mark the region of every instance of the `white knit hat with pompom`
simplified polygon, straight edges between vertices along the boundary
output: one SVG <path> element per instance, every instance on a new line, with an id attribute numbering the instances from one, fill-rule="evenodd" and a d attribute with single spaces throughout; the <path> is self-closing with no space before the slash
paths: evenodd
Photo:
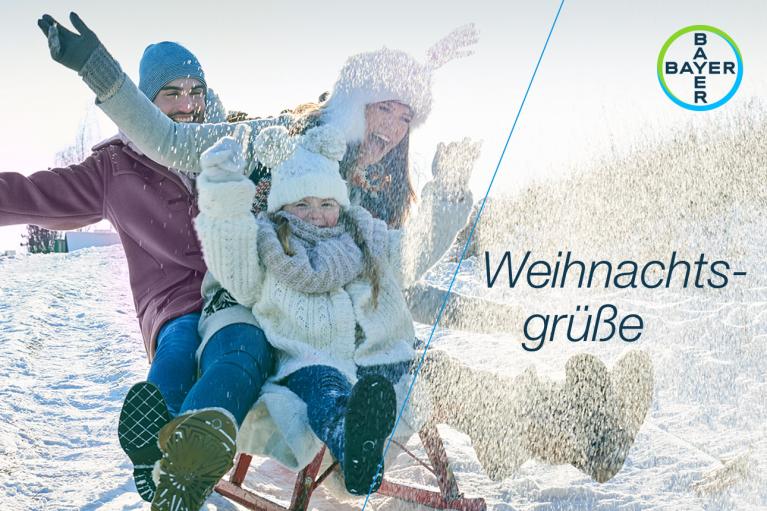
<path id="1" fill-rule="evenodd" d="M 451 60 L 473 54 L 469 47 L 478 41 L 478 31 L 472 23 L 456 29 L 428 49 L 426 63 L 421 63 L 403 51 L 384 48 L 374 51 L 357 54 L 349 58 L 341 70 L 329 98 L 323 108 L 323 121 L 339 127 L 348 142 L 357 142 L 362 140 L 365 134 L 365 105 L 385 101 L 398 101 L 409 106 L 414 113 L 410 125 L 412 129 L 423 123 L 430 113 L 432 101 L 431 82 L 433 71 Z"/>
<path id="2" fill-rule="evenodd" d="M 346 142 L 341 132 L 332 125 L 323 125 L 308 130 L 303 136 L 291 137 L 283 126 L 275 126 L 263 129 L 256 138 L 254 145 L 254 153 L 259 162 L 272 170 L 271 188 L 267 200 L 267 211 L 271 213 L 278 211 L 284 206 L 307 197 L 332 198 L 345 208 L 350 204 L 346 183 L 341 177 L 339 171 L 339 161 L 343 158 L 346 148 Z"/>

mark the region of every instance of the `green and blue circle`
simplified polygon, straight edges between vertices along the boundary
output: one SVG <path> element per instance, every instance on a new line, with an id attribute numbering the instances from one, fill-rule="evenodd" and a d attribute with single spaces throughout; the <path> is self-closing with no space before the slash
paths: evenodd
<path id="1" fill-rule="evenodd" d="M 675 103 L 684 108 L 695 111 L 705 111 L 714 109 L 721 106 L 730 100 L 738 89 L 741 83 L 743 75 L 743 65 L 741 53 L 737 45 L 731 37 L 723 31 L 715 27 L 707 25 L 693 25 L 681 29 L 673 34 L 665 43 L 661 49 L 657 63 L 657 72 L 659 81 L 662 88 L 666 95 Z M 714 103 L 703 105 L 691 104 L 681 100 L 672 93 L 665 80 L 663 72 L 663 65 L 666 53 L 673 42 L 683 35 L 694 31 L 706 31 L 717 35 L 723 38 L 729 45 L 735 54 L 738 66 L 738 71 L 735 82 L 729 92 L 721 99 Z"/>

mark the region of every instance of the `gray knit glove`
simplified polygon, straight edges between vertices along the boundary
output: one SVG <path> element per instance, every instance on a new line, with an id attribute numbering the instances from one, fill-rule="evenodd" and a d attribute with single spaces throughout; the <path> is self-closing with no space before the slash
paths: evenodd
<path id="1" fill-rule="evenodd" d="M 124 81 L 125 76 L 119 65 L 103 46 L 96 35 L 90 30 L 76 13 L 72 12 L 70 16 L 70 21 L 79 34 L 73 32 L 60 25 L 54 18 L 46 14 L 39 19 L 37 23 L 47 38 L 51 57 L 57 62 L 77 72 L 91 89 L 96 93 L 99 100 L 104 101 L 114 95 Z"/>
<path id="2" fill-rule="evenodd" d="M 440 143 L 437 148 L 432 165 L 432 173 L 434 177 L 434 185 L 449 197 L 460 200 L 468 190 L 468 182 L 471 176 L 474 165 L 480 153 L 481 142 L 473 142 L 468 137 L 459 142 L 452 142 L 448 144 Z"/>

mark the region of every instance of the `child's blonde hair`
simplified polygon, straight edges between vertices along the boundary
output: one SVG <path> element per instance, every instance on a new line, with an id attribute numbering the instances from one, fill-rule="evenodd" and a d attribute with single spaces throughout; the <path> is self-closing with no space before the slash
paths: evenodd
<path id="1" fill-rule="evenodd" d="M 374 309 L 378 307 L 378 298 L 380 290 L 380 269 L 372 253 L 371 249 L 366 241 L 355 220 L 342 209 L 339 216 L 339 222 L 343 225 L 363 254 L 363 272 L 362 276 L 369 280 L 372 285 L 372 304 Z M 290 237 L 292 233 L 289 222 L 284 216 L 270 215 L 272 222 L 276 224 L 276 231 L 278 239 L 286 255 L 291 256 L 296 255 L 290 245 Z"/>

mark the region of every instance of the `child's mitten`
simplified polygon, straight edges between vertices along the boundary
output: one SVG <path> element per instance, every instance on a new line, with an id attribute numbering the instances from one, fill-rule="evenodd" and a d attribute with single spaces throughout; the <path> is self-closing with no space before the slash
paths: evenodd
<path id="1" fill-rule="evenodd" d="M 247 140 L 249 128 L 245 125 L 237 126 L 234 137 L 228 136 L 222 138 L 200 156 L 200 165 L 204 174 L 209 181 L 214 182 L 239 181 L 245 179 L 244 173 L 247 167 L 247 161 L 243 141 Z"/>

